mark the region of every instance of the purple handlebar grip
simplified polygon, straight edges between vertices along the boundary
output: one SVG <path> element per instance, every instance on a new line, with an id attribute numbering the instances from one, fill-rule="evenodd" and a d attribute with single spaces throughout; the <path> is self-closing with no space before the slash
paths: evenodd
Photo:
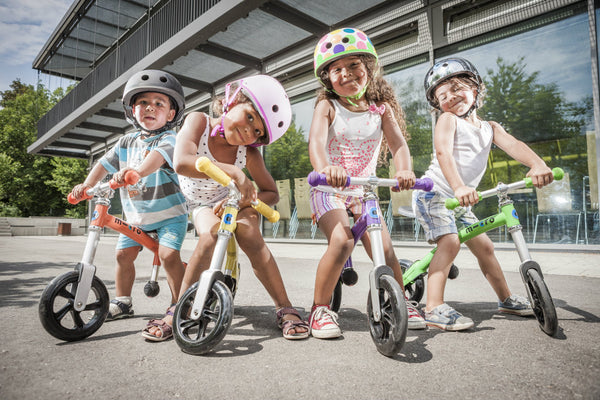
<path id="1" fill-rule="evenodd" d="M 313 171 L 309 173 L 307 180 L 309 184 L 310 185 L 314 187 L 320 185 L 328 185 L 327 181 L 326 176 L 325 174 L 321 174 L 315 171 Z M 347 177 L 347 181 L 345 186 L 348 186 L 350 182 L 350 177 Z"/>
<path id="2" fill-rule="evenodd" d="M 423 190 L 428 192 L 432 190 L 434 185 L 434 184 L 431 178 L 427 177 L 423 178 L 418 178 L 417 177 L 415 185 L 411 189 Z"/>

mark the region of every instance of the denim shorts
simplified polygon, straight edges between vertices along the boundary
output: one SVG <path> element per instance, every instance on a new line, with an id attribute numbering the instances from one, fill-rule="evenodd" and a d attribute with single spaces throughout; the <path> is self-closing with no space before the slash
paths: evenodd
<path id="1" fill-rule="evenodd" d="M 424 230 L 426 239 L 430 243 L 436 243 L 439 238 L 447 234 L 458 234 L 458 229 L 478 222 L 478 220 L 471 210 L 471 207 L 463 207 L 459 206 L 452 210 L 448 210 L 445 206 L 445 201 L 448 197 L 435 191 L 427 192 L 416 189 L 413 193 L 413 202 L 415 215 Z"/>
<path id="2" fill-rule="evenodd" d="M 158 235 L 158 240 L 160 245 L 179 251 L 181 248 L 187 232 L 187 221 L 177 222 L 164 225 L 156 229 L 155 231 Z M 132 239 L 120 233 L 116 247 L 117 250 L 131 247 L 142 246 Z"/>
<path id="3" fill-rule="evenodd" d="M 311 209 L 315 216 L 317 223 L 326 212 L 336 209 L 349 210 L 354 214 L 361 215 L 363 206 L 361 197 L 343 195 L 335 193 L 325 192 L 312 188 L 310 190 L 310 203 Z"/>

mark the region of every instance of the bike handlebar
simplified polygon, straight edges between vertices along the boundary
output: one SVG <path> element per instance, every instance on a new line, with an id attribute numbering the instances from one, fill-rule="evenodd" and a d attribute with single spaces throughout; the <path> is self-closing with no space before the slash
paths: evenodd
<path id="1" fill-rule="evenodd" d="M 199 172 L 203 173 L 223 186 L 238 190 L 234 183 L 232 186 L 232 178 L 226 173 L 212 162 L 206 157 L 199 157 L 195 163 L 195 167 Z M 265 217 L 269 222 L 274 223 L 278 221 L 280 217 L 279 212 L 272 208 L 262 201 L 257 199 L 257 202 L 251 202 L 252 207 Z"/>
<path id="2" fill-rule="evenodd" d="M 122 184 L 117 183 L 113 178 L 107 183 L 102 184 L 89 189 L 84 193 L 82 197 L 78 199 L 73 196 L 72 192 L 68 194 L 67 199 L 70 204 L 78 204 L 79 202 L 93 198 L 95 193 L 99 191 L 102 186 L 107 186 L 111 189 L 116 189 L 128 185 L 132 185 L 136 184 L 140 180 L 140 176 L 138 172 L 134 170 L 130 170 L 125 173 L 124 180 Z"/>
<path id="3" fill-rule="evenodd" d="M 382 178 L 378 178 L 374 176 L 368 177 L 352 177 L 348 176 L 345 186 L 354 185 L 364 185 L 387 186 L 399 189 L 398 180 L 390 178 L 388 179 Z M 325 185 L 330 186 L 327 182 L 326 175 L 313 171 L 308 176 L 307 180 L 309 184 L 314 187 L 320 185 Z M 431 191 L 433 187 L 433 181 L 428 177 L 416 179 L 415 185 L 410 189 L 414 189 L 427 191 Z"/>
<path id="4" fill-rule="evenodd" d="M 529 176 L 521 180 L 508 185 L 500 184 L 495 188 L 484 192 L 477 192 L 480 200 L 484 198 L 489 197 L 496 194 L 500 191 L 500 187 L 503 185 L 507 191 L 511 189 L 517 189 L 526 187 L 531 188 L 533 187 L 532 179 Z M 453 210 L 461 204 L 457 198 L 449 198 L 445 202 L 446 209 Z M 556 167 L 552 169 L 552 172 L 555 180 L 562 180 L 564 176 L 564 171 L 560 168 Z"/>

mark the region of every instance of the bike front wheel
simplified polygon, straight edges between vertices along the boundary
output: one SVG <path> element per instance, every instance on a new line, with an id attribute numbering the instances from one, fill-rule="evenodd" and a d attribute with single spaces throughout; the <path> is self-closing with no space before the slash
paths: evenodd
<path id="1" fill-rule="evenodd" d="M 173 325 L 175 341 L 183 351 L 190 354 L 199 355 L 207 353 L 220 343 L 231 324 L 233 316 L 233 305 L 232 294 L 224 282 L 216 280 L 213 284 L 200 315 L 199 319 L 195 320 L 190 317 L 195 297 L 197 293 L 198 283 L 196 283 L 188 289 L 178 303 L 174 315 Z"/>
<path id="2" fill-rule="evenodd" d="M 91 288 L 85 307 L 81 312 L 74 309 L 74 301 L 78 286 L 79 276 L 79 271 L 71 271 L 53 279 L 43 292 L 40 300 L 38 312 L 42 325 L 47 332 L 58 339 L 66 341 L 76 341 L 81 340 L 95 333 L 103 324 L 108 313 L 109 305 L 109 296 L 105 285 L 97 276 L 93 277 Z"/>
<path id="3" fill-rule="evenodd" d="M 557 333 L 558 327 L 558 320 L 555 307 L 552 298 L 546 285 L 541 275 L 537 270 L 532 268 L 527 270 L 526 281 L 531 296 L 533 310 L 542 331 L 551 336 L 553 336 Z"/>
<path id="4" fill-rule="evenodd" d="M 367 304 L 367 310 L 369 322 L 370 333 L 378 351 L 385 356 L 392 357 L 396 355 L 400 350 L 405 342 L 407 333 L 408 314 L 406 305 L 402 291 L 400 286 L 392 276 L 385 274 L 380 276 L 379 281 L 379 300 L 381 308 L 381 318 L 379 322 L 374 320 L 371 292 L 369 294 Z"/>

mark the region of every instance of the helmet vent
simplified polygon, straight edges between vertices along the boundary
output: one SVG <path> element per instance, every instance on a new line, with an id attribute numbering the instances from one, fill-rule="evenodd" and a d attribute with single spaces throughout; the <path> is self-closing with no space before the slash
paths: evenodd
<path id="1" fill-rule="evenodd" d="M 284 123 L 285 122 L 281 121 L 278 123 L 278 126 L 279 128 L 283 127 Z"/>
<path id="2" fill-rule="evenodd" d="M 145 81 L 149 79 L 149 76 L 147 75 L 143 75 L 142 74 L 141 79 Z"/>
<path id="3" fill-rule="evenodd" d="M 165 83 L 167 82 L 167 78 L 164 76 L 162 76 L 159 78 L 161 82 Z"/>
<path id="4" fill-rule="evenodd" d="M 349 37 L 344 37 L 342 40 L 343 43 L 348 43 L 350 41 Z"/>
<path id="5" fill-rule="evenodd" d="M 332 47 L 332 43 L 330 42 L 329 42 L 324 46 L 328 49 Z"/>
<path id="6" fill-rule="evenodd" d="M 272 111 L 276 113 L 277 112 L 279 111 L 279 107 L 277 105 L 273 105 L 272 110 Z"/>

